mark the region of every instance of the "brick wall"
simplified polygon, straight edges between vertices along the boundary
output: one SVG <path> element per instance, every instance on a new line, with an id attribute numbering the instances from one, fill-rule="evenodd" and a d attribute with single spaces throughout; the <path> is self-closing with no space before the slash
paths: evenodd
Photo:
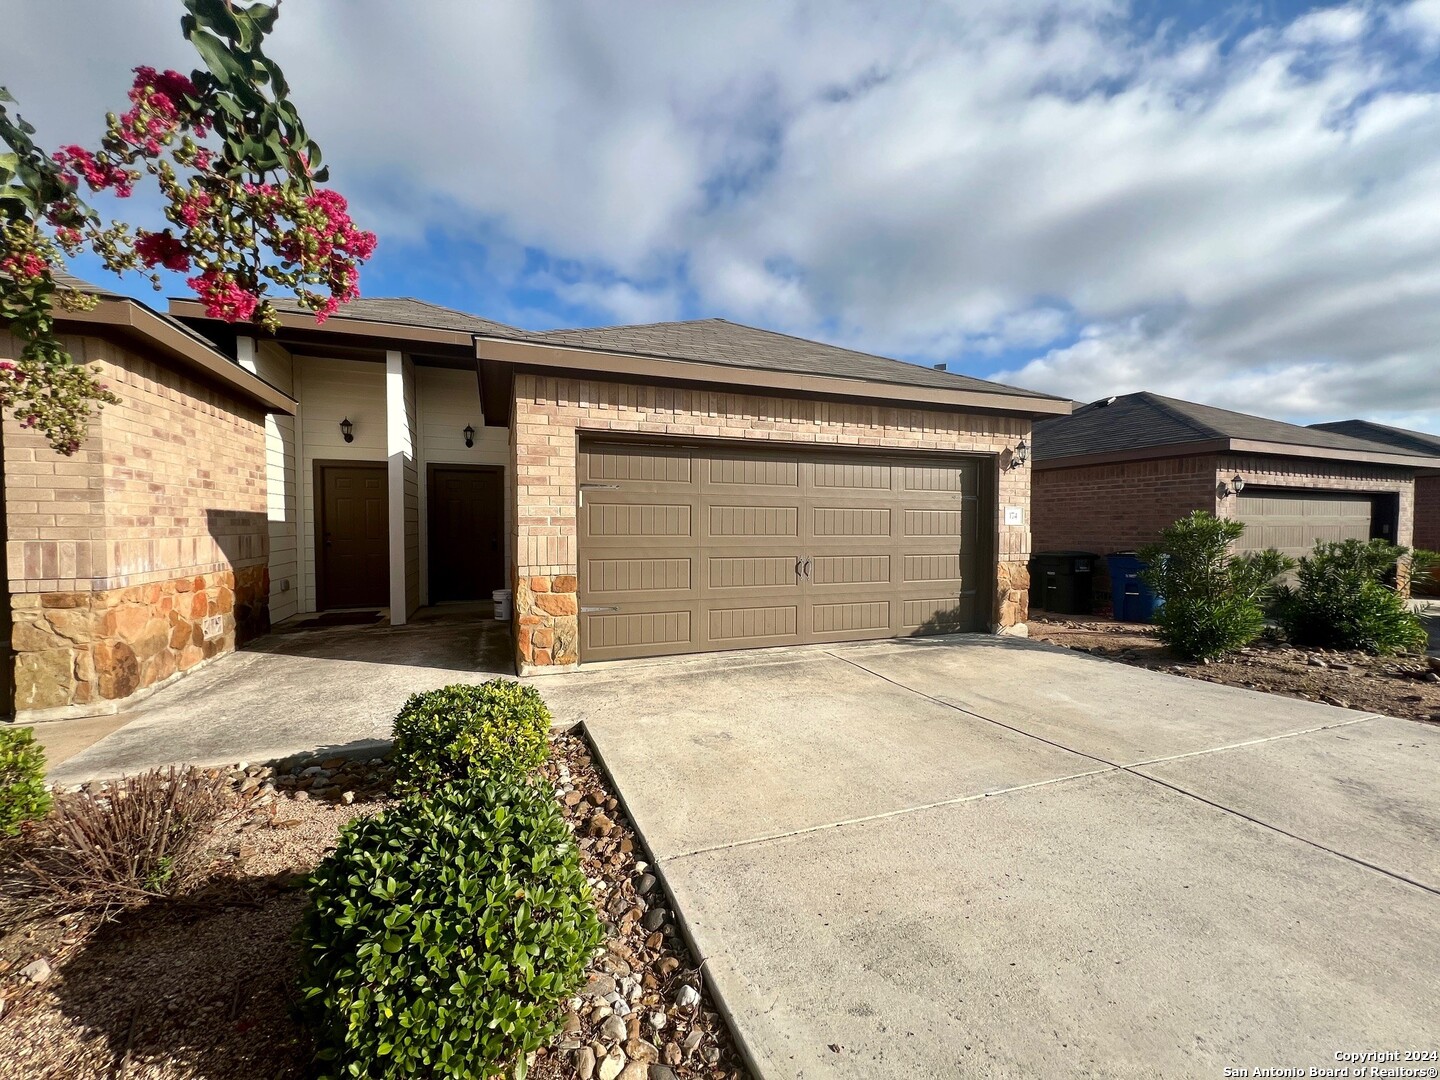
<path id="1" fill-rule="evenodd" d="M 1032 531 L 1035 551 L 1074 550 L 1089 551 L 1101 556 L 1118 551 L 1135 550 L 1158 539 L 1161 529 L 1196 509 L 1215 510 L 1217 476 L 1215 455 L 1204 455 L 1053 469 L 1037 469 L 1033 480 L 1032 503 Z"/>
<path id="2" fill-rule="evenodd" d="M 123 400 L 92 421 L 89 437 L 75 456 L 66 459 L 50 450 L 42 437 L 5 420 L 4 459 L 8 539 L 6 557 L 14 621 L 17 710 L 31 713 L 95 712 L 212 657 L 268 627 L 265 438 L 262 412 L 133 350 L 94 337 L 74 337 L 65 343 L 76 358 L 101 365 L 102 377 Z M 0 334 L 0 356 L 15 355 L 14 339 Z M 219 628 L 206 626 L 217 615 Z"/>
<path id="3" fill-rule="evenodd" d="M 1413 539 L 1415 547 L 1432 551 L 1440 551 L 1440 476 L 1417 477 L 1415 482 Z"/>
<path id="4" fill-rule="evenodd" d="M 578 441 L 580 433 L 646 433 L 672 436 L 678 440 L 705 438 L 763 440 L 790 444 L 972 452 L 998 455 L 1031 432 L 1028 419 L 840 403 L 522 374 L 515 376 L 512 446 L 516 508 L 515 581 L 517 645 L 520 671 L 576 663 L 584 648 L 578 637 L 576 584 L 578 560 L 576 478 Z M 998 568 L 992 620 L 1000 628 L 1011 628 L 1025 621 L 1028 584 L 1030 469 L 1000 470 L 996 518 Z M 1007 505 L 1024 508 L 1026 524 L 1005 526 L 1002 508 Z"/>

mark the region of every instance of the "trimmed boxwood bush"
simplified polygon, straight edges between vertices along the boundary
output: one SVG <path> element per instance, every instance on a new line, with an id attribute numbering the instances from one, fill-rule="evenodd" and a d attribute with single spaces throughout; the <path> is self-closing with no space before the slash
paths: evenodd
<path id="1" fill-rule="evenodd" d="M 0 724 L 0 838 L 18 835 L 22 822 L 44 818 L 51 808 L 51 797 L 44 787 L 44 752 L 35 741 L 32 728 L 21 728 Z"/>
<path id="2" fill-rule="evenodd" d="M 1306 646 L 1359 650 L 1382 655 L 1406 650 L 1424 651 L 1428 635 L 1421 618 L 1409 609 L 1405 599 L 1386 583 L 1409 550 L 1378 539 L 1365 542 L 1353 539 L 1342 542 L 1317 542 L 1311 554 L 1300 558 L 1296 586 L 1281 589 L 1275 607 L 1276 617 L 1293 643 Z"/>
<path id="3" fill-rule="evenodd" d="M 482 782 L 453 784 L 412 796 L 371 818 L 356 819 L 344 828 L 338 847 L 311 876 L 311 904 L 301 925 L 302 998 L 333 1076 L 483 1078 L 504 1075 L 555 1035 L 559 1005 L 577 991 L 603 935 L 573 840 L 552 791 L 530 778 L 496 777 Z"/>
<path id="4" fill-rule="evenodd" d="M 1236 556 L 1229 546 L 1242 535 L 1245 527 L 1241 522 L 1197 511 L 1165 528 L 1158 543 L 1140 552 L 1148 566 L 1141 576 L 1164 600 L 1155 617 L 1159 637 L 1175 654 L 1192 659 L 1212 659 L 1249 644 L 1263 632 L 1265 621 L 1262 604 L 1273 590 L 1275 580 L 1295 564 L 1275 549 Z"/>
<path id="5" fill-rule="evenodd" d="M 502 775 L 522 775 L 544 763 L 549 751 L 548 737 L 551 714 L 538 693 L 531 687 L 508 680 L 497 679 L 480 685 L 454 685 L 414 695 L 401 708 L 394 725 L 394 761 L 400 790 L 429 790 L 446 783 Z"/>

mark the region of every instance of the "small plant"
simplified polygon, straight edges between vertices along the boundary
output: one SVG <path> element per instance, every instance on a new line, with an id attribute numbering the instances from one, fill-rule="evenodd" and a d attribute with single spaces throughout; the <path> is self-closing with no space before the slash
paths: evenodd
<path id="1" fill-rule="evenodd" d="M 1317 542 L 1311 554 L 1300 558 L 1295 587 L 1283 587 L 1276 597 L 1275 614 L 1291 641 L 1298 645 L 1358 650 L 1382 655 L 1409 650 L 1424 651 L 1428 638 L 1422 619 L 1408 608 L 1405 598 L 1385 583 L 1409 549 L 1377 539 L 1366 542 L 1353 539 L 1342 542 Z"/>
<path id="2" fill-rule="evenodd" d="M 357 819 L 344 828 L 338 848 L 311 875 L 311 904 L 302 923 L 302 997 L 332 1076 L 485 1078 L 524 1072 L 525 1056 L 554 1037 L 559 1005 L 578 989 L 603 935 L 571 835 L 551 791 L 533 779 L 502 775 L 480 782 L 445 785 L 431 794 L 416 794 L 370 818 Z"/>
<path id="3" fill-rule="evenodd" d="M 51 809 L 51 797 L 44 785 L 44 752 L 34 739 L 33 729 L 0 726 L 0 837 L 12 837 L 19 834 L 22 823 L 42 819 Z"/>
<path id="4" fill-rule="evenodd" d="M 212 863 L 206 844 L 215 827 L 234 806 L 233 795 L 223 781 L 207 778 L 202 772 L 172 768 L 156 770 L 112 782 L 96 793 L 76 792 L 56 797 L 52 813 L 19 856 L 7 864 L 3 889 L 6 899 L 5 922 L 12 923 L 67 912 L 97 916 L 101 921 L 154 899 L 185 894 L 207 880 Z"/>
<path id="5" fill-rule="evenodd" d="M 498 679 L 479 685 L 454 685 L 412 696 L 401 709 L 394 724 L 395 747 L 394 758 L 400 790 L 429 790 L 452 781 L 481 779 L 493 775 L 525 773 L 543 763 L 550 752 L 548 738 L 551 715 L 537 691 L 513 681 Z"/>
<path id="6" fill-rule="evenodd" d="M 1240 648 L 1259 637 L 1266 623 L 1262 603 L 1278 578 L 1295 564 L 1275 549 L 1236 556 L 1229 546 L 1243 534 L 1244 524 L 1197 511 L 1164 529 L 1160 542 L 1140 552 L 1148 566 L 1141 576 L 1165 601 L 1155 614 L 1159 637 L 1175 653 L 1193 659 L 1210 659 Z"/>

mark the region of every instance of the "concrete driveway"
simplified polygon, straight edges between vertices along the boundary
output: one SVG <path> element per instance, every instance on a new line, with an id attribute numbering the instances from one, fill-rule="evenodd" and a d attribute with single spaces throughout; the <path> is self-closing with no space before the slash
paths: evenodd
<path id="1" fill-rule="evenodd" d="M 1223 1076 L 1225 1068 L 1334 1066 L 1336 1051 L 1436 1049 L 1440 998 L 1440 728 L 1198 682 L 1026 642 L 953 638 L 602 665 L 538 683 L 559 719 L 583 720 L 657 861 L 716 990 L 764 1077 Z"/>

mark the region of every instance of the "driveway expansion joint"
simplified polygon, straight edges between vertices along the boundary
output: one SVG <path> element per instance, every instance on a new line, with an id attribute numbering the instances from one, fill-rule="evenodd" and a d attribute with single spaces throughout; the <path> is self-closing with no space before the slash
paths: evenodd
<path id="1" fill-rule="evenodd" d="M 830 655 L 872 676 L 931 702 L 1050 746 L 1088 759 L 1154 784 L 1287 838 L 1309 846 L 1342 860 L 1439 897 L 1440 889 L 1400 873 L 1287 830 L 1246 813 L 1188 790 L 1174 783 L 1137 771 L 1143 766 L 1249 746 L 1384 719 L 1378 714 L 1369 714 L 1327 725 L 1189 753 L 1144 761 L 1129 765 L 1110 761 L 1096 754 L 1082 751 L 923 692 L 832 651 Z M 1020 787 L 1013 790 L 1042 786 L 1049 781 Z"/>

